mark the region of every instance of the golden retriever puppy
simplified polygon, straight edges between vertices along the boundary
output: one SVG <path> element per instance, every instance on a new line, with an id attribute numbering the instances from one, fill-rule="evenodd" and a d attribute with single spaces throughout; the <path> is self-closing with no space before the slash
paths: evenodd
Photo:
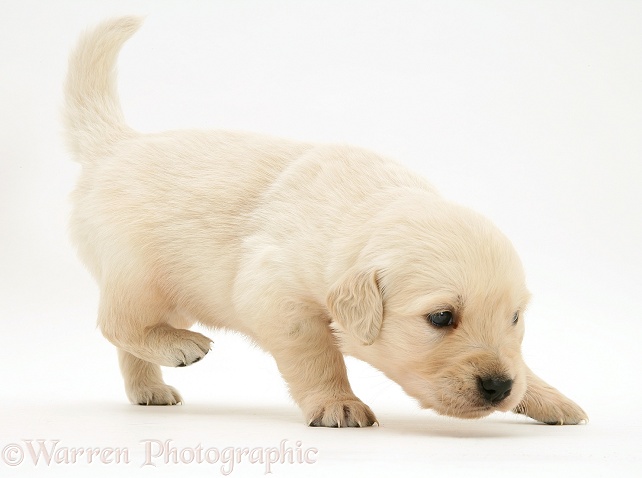
<path id="1" fill-rule="evenodd" d="M 482 216 L 442 198 L 426 181 L 390 160 L 360 148 L 288 141 L 251 134 L 217 131 L 178 131 L 141 135 L 125 125 L 116 92 L 115 65 L 120 46 L 140 27 L 140 19 L 127 17 L 108 21 L 83 36 L 71 58 L 66 86 L 66 131 L 71 152 L 83 169 L 73 197 L 72 235 L 81 257 L 100 285 L 99 326 L 105 337 L 117 347 L 127 395 L 134 404 L 171 405 L 182 401 L 178 391 L 163 382 L 160 366 L 181 367 L 200 361 L 210 350 L 210 339 L 187 329 L 195 323 L 241 331 L 272 355 L 310 426 L 359 427 L 376 424 L 374 412 L 354 395 L 347 378 L 343 353 L 373 364 L 427 408 L 455 417 L 478 418 L 497 410 L 520 412 L 545 423 L 576 424 L 588 418 L 581 408 L 533 374 L 522 361 L 520 346 L 524 332 L 523 314 L 529 298 L 520 261 L 509 240 Z"/>

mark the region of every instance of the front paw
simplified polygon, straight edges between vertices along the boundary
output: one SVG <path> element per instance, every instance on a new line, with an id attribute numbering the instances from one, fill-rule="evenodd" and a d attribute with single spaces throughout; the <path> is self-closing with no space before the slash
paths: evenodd
<path id="1" fill-rule="evenodd" d="M 588 417 L 582 408 L 572 401 L 556 390 L 551 388 L 545 390 L 541 393 L 536 395 L 527 390 L 526 396 L 514 411 L 514 412 L 526 415 L 538 421 L 551 425 L 574 425 L 588 422 Z"/>
<path id="2" fill-rule="evenodd" d="M 308 425 L 312 427 L 367 427 L 378 423 L 374 414 L 369 407 L 359 400 L 351 399 L 353 400 L 340 400 L 327 402 L 316 407 L 312 413 L 308 414 Z"/>

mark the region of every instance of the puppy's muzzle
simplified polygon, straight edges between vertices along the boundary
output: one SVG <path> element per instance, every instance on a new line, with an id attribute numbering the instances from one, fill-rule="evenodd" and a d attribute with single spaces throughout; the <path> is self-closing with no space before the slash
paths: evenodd
<path id="1" fill-rule="evenodd" d="M 492 405 L 496 405 L 510 395 L 513 384 L 513 380 L 505 377 L 478 377 L 478 387 L 481 394 L 485 401 L 489 402 Z"/>

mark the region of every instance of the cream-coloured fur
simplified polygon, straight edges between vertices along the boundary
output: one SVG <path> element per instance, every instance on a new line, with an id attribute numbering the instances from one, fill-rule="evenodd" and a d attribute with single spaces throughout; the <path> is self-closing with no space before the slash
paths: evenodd
<path id="1" fill-rule="evenodd" d="M 478 418 L 496 410 L 520 412 L 546 423 L 575 424 L 587 419 L 582 409 L 531 373 L 520 356 L 524 311 L 529 298 L 520 261 L 509 242 L 486 218 L 443 199 L 427 182 L 392 161 L 360 148 L 288 141 L 251 134 L 216 131 L 179 131 L 141 135 L 125 125 L 116 94 L 115 63 L 120 47 L 138 28 L 141 20 L 127 17 L 108 21 L 84 35 L 71 58 L 66 90 L 66 127 L 70 149 L 83 168 L 73 199 L 72 235 L 81 256 L 100 286 L 99 326 L 103 334 L 117 347 L 127 394 L 132 403 L 164 405 L 181 402 L 180 394 L 162 381 L 160 366 L 185 366 L 204 358 L 210 347 L 210 339 L 187 329 L 195 323 L 241 331 L 273 355 L 308 424 L 318 426 L 368 426 L 377 422 L 372 411 L 353 394 L 346 375 L 343 352 L 367 361 L 397 382 L 424 407 L 455 417 Z M 436 312 L 453 319 L 453 324 L 431 323 Z M 497 382 L 505 383 L 509 390 L 491 397 Z"/>

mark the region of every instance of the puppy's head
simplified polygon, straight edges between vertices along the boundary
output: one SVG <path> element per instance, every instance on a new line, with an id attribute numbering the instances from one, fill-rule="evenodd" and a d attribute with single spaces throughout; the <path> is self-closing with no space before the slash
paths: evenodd
<path id="1" fill-rule="evenodd" d="M 425 408 L 431 408 L 439 413 L 462 418 L 479 418 L 496 410 L 507 411 L 516 408 L 526 390 L 525 368 L 520 351 L 523 334 L 523 313 L 529 297 L 520 260 L 509 241 L 486 219 L 466 209 L 437 199 L 429 200 L 420 197 L 396 201 L 367 226 L 372 232 L 357 260 L 331 288 L 327 302 L 343 351 L 377 367 L 398 383 Z"/>

